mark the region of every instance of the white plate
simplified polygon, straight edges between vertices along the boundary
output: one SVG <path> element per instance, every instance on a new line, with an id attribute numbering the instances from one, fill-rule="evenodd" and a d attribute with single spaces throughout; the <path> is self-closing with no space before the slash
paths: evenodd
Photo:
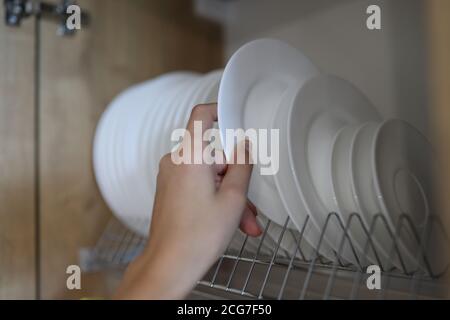
<path id="1" fill-rule="evenodd" d="M 351 217 L 353 213 L 360 213 L 353 191 L 352 175 L 354 170 L 353 163 L 351 159 L 355 140 L 361 126 L 359 125 L 353 125 L 342 128 L 336 136 L 332 148 L 332 155 L 330 159 L 330 171 L 331 175 L 330 179 L 332 186 L 332 194 L 329 200 L 334 202 L 334 208 L 332 211 L 337 212 L 341 217 L 343 221 L 347 222 L 351 220 L 348 231 L 349 237 L 358 253 L 359 258 L 365 257 L 365 262 L 369 261 L 376 264 L 378 261 L 375 256 L 373 250 L 365 250 L 368 239 L 368 235 L 364 233 L 364 226 L 368 231 L 368 225 L 364 224 L 364 220 L 360 220 L 355 216 Z"/>
<path id="2" fill-rule="evenodd" d="M 127 134 L 127 114 L 132 111 L 133 107 L 137 104 L 145 102 L 137 100 L 133 95 L 128 102 L 130 103 L 128 106 L 124 107 L 124 112 L 120 115 L 120 119 L 116 128 L 114 141 L 112 158 L 114 162 L 117 173 L 117 181 L 122 198 L 126 204 L 124 212 L 129 219 L 135 218 L 131 221 L 135 221 L 142 220 L 138 218 L 148 217 L 148 221 L 150 221 L 154 193 L 141 203 L 140 198 L 136 198 L 137 194 L 134 189 L 135 184 L 130 181 L 130 177 L 124 169 L 124 162 L 127 156 L 125 152 L 125 142 Z M 150 206 L 144 206 L 148 203 Z M 128 111 L 125 109 L 132 109 Z M 142 227 L 142 223 L 141 225 L 138 227 Z"/>
<path id="3" fill-rule="evenodd" d="M 137 207 L 136 212 L 137 215 L 142 215 L 142 210 L 151 211 L 151 201 L 149 201 L 149 188 L 145 189 L 146 185 L 142 177 L 149 164 L 144 167 L 140 167 L 138 159 L 134 156 L 137 156 L 138 145 L 136 144 L 139 140 L 139 135 L 140 131 L 138 127 L 139 124 L 145 126 L 150 124 L 142 122 L 144 112 L 140 116 L 140 117 L 123 115 L 121 122 L 125 124 L 124 128 L 121 133 L 121 136 L 125 144 L 122 148 L 120 148 L 122 158 L 118 158 L 125 163 L 126 160 L 131 161 L 133 165 L 128 171 L 123 172 L 122 181 L 126 186 L 133 186 L 133 190 L 127 190 L 131 196 L 134 206 Z M 171 91 L 168 87 L 170 84 L 170 88 L 177 88 L 186 78 L 190 78 L 188 75 L 184 76 L 180 75 L 159 89 L 168 88 L 165 90 L 160 90 L 161 92 L 154 91 L 149 97 L 151 100 L 156 92 L 162 99 L 160 104 L 155 103 L 154 107 L 158 108 L 159 112 L 164 112 L 168 106 L 167 105 L 167 101 L 163 97 L 169 97 Z M 145 97 L 137 97 L 133 103 L 134 110 L 130 110 L 129 113 L 134 112 L 139 114 L 137 106 L 142 105 L 146 106 L 147 101 L 146 101 Z M 153 152 L 151 149 L 146 152 Z M 136 132 L 136 136 L 132 134 Z M 144 190 L 148 191 L 141 193 Z M 151 191 L 154 195 L 154 190 Z"/>
<path id="4" fill-rule="evenodd" d="M 374 215 L 379 209 L 373 186 L 372 165 L 372 150 L 374 143 L 374 136 L 380 123 L 374 122 L 369 122 L 360 125 L 352 142 L 350 163 L 351 169 L 352 189 L 355 199 L 356 211 L 360 213 L 369 226 Z"/>
<path id="5" fill-rule="evenodd" d="M 373 163 L 373 159 L 374 138 L 380 124 L 374 122 L 370 122 L 360 126 L 352 145 L 351 163 L 352 171 L 352 191 L 354 195 L 356 207 L 368 230 L 370 229 L 376 214 L 381 212 L 374 187 L 372 169 Z M 376 250 L 379 259 L 383 267 L 393 264 L 401 269 L 401 264 L 396 255 L 392 258 L 389 257 L 389 251 L 393 244 L 392 239 L 389 235 L 387 230 L 381 221 L 377 221 L 371 237 L 373 246 L 368 251 Z"/>
<path id="6" fill-rule="evenodd" d="M 176 128 L 186 128 L 192 109 L 197 105 L 206 103 L 206 96 L 210 93 L 212 88 L 220 79 L 220 72 L 214 71 L 203 76 L 200 83 L 193 89 L 193 93 L 188 99 L 187 103 L 181 106 L 180 112 L 176 113 L 174 118 L 172 121 L 175 125 Z M 215 99 L 217 101 L 217 93 Z"/>
<path id="7" fill-rule="evenodd" d="M 429 217 L 432 203 L 432 183 L 431 162 L 434 154 L 430 143 L 419 131 L 404 121 L 395 119 L 383 123 L 377 132 L 375 141 L 373 174 L 375 178 L 374 183 L 381 209 L 390 225 L 392 230 L 396 230 L 397 224 L 401 214 L 407 214 L 418 232 L 418 236 L 422 236 L 424 226 Z M 399 249 L 407 268 L 411 271 L 415 270 L 419 265 L 415 255 L 420 248 L 408 224 L 403 220 L 403 227 L 400 233 Z"/>
<path id="8" fill-rule="evenodd" d="M 130 205 L 134 201 L 126 188 L 124 188 L 125 184 L 123 172 L 123 165 L 122 161 L 124 133 L 123 129 L 126 124 L 126 119 L 140 101 L 136 98 L 140 96 L 142 89 L 135 85 L 124 93 L 123 98 L 116 106 L 116 111 L 113 117 L 115 121 L 111 123 L 110 130 L 107 136 L 109 139 L 107 146 L 108 150 L 105 154 L 106 157 L 105 162 L 106 167 L 109 163 L 109 178 L 111 182 L 111 187 L 113 188 L 115 201 L 120 202 L 120 214 L 127 216 L 134 216 L 136 211 L 136 207 L 134 204 Z"/>
<path id="9" fill-rule="evenodd" d="M 289 113 L 298 89 L 294 88 L 287 91 L 281 103 L 276 116 L 275 115 L 272 127 L 279 130 L 279 170 L 274 178 L 277 189 L 284 208 L 299 231 L 304 229 L 303 234 L 304 241 L 310 248 L 316 248 L 320 238 L 320 229 L 308 215 L 309 215 L 304 206 L 301 199 L 296 191 L 296 186 L 289 158 L 288 141 L 289 132 L 288 131 L 288 125 Z M 328 244 L 323 241 L 319 249 L 320 254 L 333 261 L 335 255 Z"/>
<path id="10" fill-rule="evenodd" d="M 148 216 L 151 220 L 151 213 L 153 206 L 154 198 L 156 190 L 156 184 L 157 172 L 151 171 L 154 167 L 158 168 L 159 160 L 152 160 L 152 156 L 158 152 L 155 148 L 160 138 L 161 140 L 160 127 L 161 123 L 154 119 L 164 114 L 169 105 L 169 99 L 173 90 L 179 87 L 184 83 L 198 77 L 195 73 L 185 72 L 178 74 L 177 80 L 166 84 L 153 91 L 151 105 L 154 110 L 145 115 L 144 125 L 148 130 L 140 132 L 146 132 L 148 136 L 142 137 L 137 141 L 145 141 L 144 145 L 138 147 L 143 148 L 143 156 L 139 158 L 138 169 L 135 173 L 135 181 L 141 181 L 140 185 L 145 185 L 147 191 L 141 198 L 141 205 L 139 213 L 140 216 L 145 215 L 145 212 L 151 212 Z"/>
<path id="11" fill-rule="evenodd" d="M 204 92 L 205 94 L 202 98 L 203 103 L 217 103 L 218 99 L 218 95 L 219 89 L 220 84 L 223 73 L 223 70 L 217 70 L 210 73 L 211 77 L 210 82 L 209 80 L 209 85 L 206 87 Z"/>
<path id="12" fill-rule="evenodd" d="M 212 102 L 217 102 L 218 88 L 220 82 L 222 71 L 214 71 L 209 73 L 203 77 L 203 82 L 201 86 L 197 95 L 190 101 L 186 101 L 180 104 L 180 112 L 176 113 L 173 122 L 176 128 L 186 128 L 190 115 L 192 108 L 197 104 Z M 174 143 L 170 146 L 173 148 L 175 144 Z"/>
<path id="13" fill-rule="evenodd" d="M 148 98 L 151 98 L 151 85 L 149 86 L 140 86 L 137 92 L 132 96 L 133 100 L 129 100 L 126 108 L 120 118 L 120 122 L 123 126 L 116 128 L 120 139 L 115 143 L 120 153 L 116 159 L 120 164 L 119 178 L 123 186 L 133 186 L 133 190 L 126 188 L 125 190 L 131 202 L 131 206 L 135 207 L 135 215 L 142 215 L 142 211 L 148 212 L 152 209 L 148 207 L 148 200 L 150 191 L 142 181 L 142 168 L 138 167 L 137 141 L 139 140 L 139 130 L 141 125 L 145 125 L 142 121 L 143 115 L 148 108 L 147 103 Z M 174 82 L 179 80 L 174 80 Z"/>
<path id="14" fill-rule="evenodd" d="M 158 173 L 159 167 L 159 162 L 161 158 L 164 154 L 162 148 L 163 145 L 162 140 L 165 138 L 162 133 L 162 128 L 166 120 L 166 113 L 160 109 L 156 112 L 152 118 L 152 129 L 151 134 L 152 136 L 148 146 L 147 147 L 149 151 L 146 156 L 148 168 L 148 178 L 150 182 L 151 181 L 154 191 L 156 186 L 156 178 Z M 157 108 L 163 103 L 168 101 L 162 91 L 156 101 Z M 190 90 L 190 85 L 199 81 L 200 77 L 198 76 L 192 78 L 186 79 L 188 85 L 186 90 Z"/>
<path id="15" fill-rule="evenodd" d="M 153 144 L 155 137 L 154 124 L 154 120 L 161 111 L 158 107 L 159 95 L 162 90 L 170 84 L 168 84 L 154 89 L 151 99 L 146 102 L 149 106 L 147 112 L 142 116 L 143 124 L 140 129 L 139 138 L 137 142 L 138 148 L 138 168 L 146 168 L 145 173 L 146 176 L 145 183 L 149 189 L 154 190 L 154 182 L 152 176 L 154 162 L 149 157 L 149 152 L 151 153 L 153 149 Z M 174 74 L 179 82 L 190 79 L 197 74 L 185 72 L 186 73 L 178 73 Z"/>
<path id="16" fill-rule="evenodd" d="M 93 154 L 93 165 L 97 183 L 103 196 L 109 205 L 111 210 L 117 214 L 123 211 L 119 200 L 115 196 L 115 191 L 116 185 L 112 183 L 112 179 L 111 175 L 115 175 L 115 172 L 111 171 L 111 166 L 109 157 L 112 129 L 115 125 L 117 120 L 115 116 L 122 103 L 125 99 L 124 92 L 122 94 L 116 97 L 105 110 L 97 126 L 94 139 Z"/>
<path id="17" fill-rule="evenodd" d="M 194 107 L 194 100 L 202 86 L 205 81 L 204 76 L 198 78 L 195 82 L 191 82 L 185 93 L 179 97 L 179 104 L 177 107 L 177 112 L 173 116 L 171 120 L 174 126 L 178 124 L 180 118 L 185 118 L 190 116 L 191 111 Z M 187 123 L 187 122 L 182 124 L 181 128 L 186 128 Z"/>
<path id="18" fill-rule="evenodd" d="M 197 78 L 191 79 L 185 82 L 180 86 L 172 90 L 170 100 L 168 103 L 167 111 L 161 121 L 161 125 L 157 134 L 159 138 L 154 147 L 154 154 L 157 155 L 157 161 L 153 162 L 156 165 L 161 157 L 171 151 L 171 138 L 172 130 L 176 129 L 176 124 L 174 121 L 174 117 L 176 114 L 183 113 L 182 101 L 186 96 L 193 95 L 203 78 L 199 77 Z M 158 170 L 154 170 L 154 175 L 156 176 Z M 156 166 L 153 168 L 158 169 L 158 167 Z"/>
<path id="19" fill-rule="evenodd" d="M 162 130 L 164 134 L 163 138 L 161 142 L 163 142 L 161 146 L 164 150 L 168 152 L 169 146 L 171 145 L 170 140 L 171 134 L 173 129 L 178 129 L 176 120 L 179 115 L 184 115 L 186 112 L 186 107 L 188 106 L 182 104 L 185 97 L 190 97 L 189 105 L 188 109 L 191 109 L 196 103 L 196 97 L 200 94 L 202 89 L 205 82 L 205 76 L 201 76 L 197 81 L 188 83 L 187 87 L 183 87 L 176 95 L 173 106 L 170 107 L 171 111 L 167 115 L 165 126 Z M 184 92 L 188 95 L 183 95 Z"/>
<path id="20" fill-rule="evenodd" d="M 129 89 L 125 91 L 112 102 L 104 113 L 97 129 L 94 144 L 94 164 L 96 176 L 101 191 L 114 213 L 127 225 L 133 230 L 143 235 L 148 235 L 148 225 L 143 224 L 141 218 L 131 217 L 135 214 L 135 210 L 131 211 L 129 193 L 123 191 L 123 181 L 120 180 L 117 169 L 119 165 L 115 151 L 117 151 L 117 139 L 122 132 L 118 126 L 124 123 L 124 117 L 134 117 L 137 110 L 141 108 L 147 108 L 149 101 L 150 95 L 153 90 L 156 90 L 165 84 L 175 81 L 183 73 L 172 73 L 160 77 Z M 136 94 L 140 97 L 135 101 L 134 96 Z M 119 156 L 124 150 L 119 149 Z"/>
<path id="21" fill-rule="evenodd" d="M 232 56 L 225 69 L 219 89 L 218 114 L 222 143 L 227 158 L 229 160 L 235 146 L 232 140 L 227 146 L 226 135 L 226 129 L 270 129 L 273 115 L 277 108 L 283 92 L 290 86 L 300 85 L 313 76 L 319 73 L 316 67 L 302 53 L 281 41 L 270 39 L 259 39 L 251 42 L 243 46 Z M 254 204 L 272 220 L 282 226 L 288 217 L 278 196 L 273 180 L 260 174 L 259 166 L 255 165 L 249 188 L 248 197 Z"/>
<path id="22" fill-rule="evenodd" d="M 377 112 L 364 95 L 348 82 L 333 76 L 322 75 L 314 78 L 300 88 L 291 106 L 288 128 L 288 150 L 290 162 L 295 178 L 296 189 L 305 207 L 304 211 L 292 216 L 293 221 L 301 225 L 305 219 L 304 213 L 308 212 L 315 226 L 321 230 L 325 227 L 329 212 L 326 207 L 322 191 L 327 180 L 322 178 L 329 169 L 329 151 L 333 140 L 339 130 L 345 126 L 358 124 L 379 119 L 380 117 Z M 343 235 L 343 231 L 335 218 L 328 220 L 324 238 L 326 243 L 337 251 Z M 357 260 L 347 241 L 340 255 L 348 261 L 356 264 Z"/>
<path id="23" fill-rule="evenodd" d="M 198 77 L 187 82 L 185 86 L 183 86 L 183 92 L 176 96 L 173 106 L 175 114 L 181 114 L 185 113 L 188 105 L 191 106 L 191 101 L 199 85 L 202 81 L 203 77 Z M 169 127 L 175 128 L 176 124 L 173 119 L 170 121 L 170 115 L 167 115 L 167 121 L 171 122 L 166 128 L 167 132 L 164 132 L 164 128 L 161 128 L 158 134 L 160 140 L 155 148 L 155 155 L 154 153 L 155 164 L 159 163 L 160 158 L 166 153 L 170 152 L 170 142 L 171 132 L 169 135 Z M 154 168 L 154 175 L 156 176 L 158 172 L 158 168 L 156 165 Z M 166 118 L 163 119 L 166 121 Z"/>

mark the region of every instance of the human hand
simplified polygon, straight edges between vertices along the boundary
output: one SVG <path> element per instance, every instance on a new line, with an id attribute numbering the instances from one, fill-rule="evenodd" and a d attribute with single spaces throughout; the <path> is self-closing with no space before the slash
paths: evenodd
<path id="1" fill-rule="evenodd" d="M 239 224 L 242 231 L 251 236 L 261 235 L 261 230 L 256 221 L 256 209 L 247 199 L 247 191 L 252 169 L 249 152 L 244 143 L 236 146 L 235 155 L 242 152 L 246 154 L 246 164 L 213 165 L 201 164 L 188 164 L 174 165 L 170 153 L 161 159 L 151 226 L 148 244 L 143 253 L 129 266 L 116 297 L 126 299 L 175 299 L 184 297 L 195 285 L 225 250 Z M 194 121 L 202 121 L 203 130 L 211 129 L 217 118 L 217 105 L 198 105 L 193 109 L 187 128 L 191 139 L 196 139 L 194 133 Z M 193 146 L 195 142 L 191 141 L 189 145 Z"/>

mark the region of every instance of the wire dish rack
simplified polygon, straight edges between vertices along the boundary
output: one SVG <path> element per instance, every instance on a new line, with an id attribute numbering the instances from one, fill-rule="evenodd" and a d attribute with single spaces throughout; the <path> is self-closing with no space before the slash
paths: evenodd
<path id="1" fill-rule="evenodd" d="M 190 298 L 245 299 L 439 299 L 448 298 L 449 288 L 444 282 L 448 269 L 448 236 L 440 219 L 430 215 L 420 235 L 407 214 L 400 216 L 396 227 L 393 231 L 382 214 L 375 215 L 370 226 L 366 227 L 360 215 L 356 213 L 350 215 L 348 221 L 343 221 L 337 213 L 330 213 L 322 229 L 318 242 L 314 247 L 314 253 L 308 257 L 303 251 L 302 244 L 306 241 L 303 236 L 311 221 L 307 218 L 299 232 L 288 227 L 290 222 L 288 218 L 283 226 L 277 226 L 279 233 L 275 238 L 269 231 L 274 223 L 267 219 L 262 235 L 257 238 L 249 238 L 238 231 L 224 254 L 197 285 Z M 94 248 L 82 250 L 80 254 L 80 265 L 85 272 L 96 271 L 107 268 L 123 268 L 140 253 L 147 240 L 128 230 L 118 220 L 112 219 L 108 225 Z M 328 227 L 331 223 L 336 223 L 340 228 L 338 251 L 333 251 L 334 259 L 327 259 L 319 253 L 326 238 Z M 399 241 L 401 233 L 406 230 L 415 239 L 417 266 L 406 266 Z M 382 261 L 375 242 L 374 236 L 379 228 L 383 228 L 385 236 L 390 238 L 392 245 L 389 251 L 389 258 Z M 356 226 L 360 227 L 366 238 L 363 251 L 357 251 L 348 231 Z M 367 282 L 373 271 L 368 272 L 368 266 L 378 265 L 380 272 L 380 287 L 369 289 Z M 429 239 L 439 237 L 439 246 L 433 245 L 434 255 L 439 257 L 439 268 L 433 264 L 430 255 Z M 346 261 L 340 252 L 348 245 L 355 256 L 352 263 Z M 287 251 L 283 243 L 287 236 L 297 244 Z M 369 251 L 376 261 L 368 262 Z M 395 266 L 389 261 L 398 261 Z"/>

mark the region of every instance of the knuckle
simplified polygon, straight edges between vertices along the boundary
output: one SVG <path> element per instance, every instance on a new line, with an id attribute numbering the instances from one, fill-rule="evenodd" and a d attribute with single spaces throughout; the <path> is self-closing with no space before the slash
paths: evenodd
<path id="1" fill-rule="evenodd" d="M 192 110 L 191 114 L 194 115 L 199 115 L 203 114 L 205 110 L 207 107 L 207 105 L 203 104 L 198 104 L 197 106 L 196 104 Z"/>
<path id="2" fill-rule="evenodd" d="M 160 170 L 163 169 L 172 163 L 171 154 L 169 153 L 167 154 L 166 154 L 161 158 L 159 162 L 159 166 Z"/>
<path id="3" fill-rule="evenodd" d="M 226 193 L 228 196 L 230 200 L 231 198 L 233 202 L 238 203 L 245 203 L 246 201 L 246 196 L 238 186 L 233 185 L 229 185 L 228 187 L 227 185 Z"/>
<path id="4" fill-rule="evenodd" d="M 210 112 L 211 105 L 209 104 L 197 104 L 193 109 L 192 107 L 191 115 L 197 117 L 201 116 L 208 112 Z"/>

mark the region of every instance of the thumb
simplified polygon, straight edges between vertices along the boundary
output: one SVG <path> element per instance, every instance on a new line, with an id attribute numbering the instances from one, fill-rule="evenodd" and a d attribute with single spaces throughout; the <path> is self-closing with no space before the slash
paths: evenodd
<path id="1" fill-rule="evenodd" d="M 242 203 L 242 210 L 244 209 L 246 202 L 249 183 L 253 166 L 253 162 L 249 150 L 250 150 L 248 141 L 244 141 L 236 145 L 231 161 L 229 161 L 227 170 L 220 187 L 219 194 L 224 197 L 229 198 L 226 200 L 237 201 L 236 197 L 240 196 Z M 230 199 L 229 197 L 234 197 L 234 199 Z"/>

